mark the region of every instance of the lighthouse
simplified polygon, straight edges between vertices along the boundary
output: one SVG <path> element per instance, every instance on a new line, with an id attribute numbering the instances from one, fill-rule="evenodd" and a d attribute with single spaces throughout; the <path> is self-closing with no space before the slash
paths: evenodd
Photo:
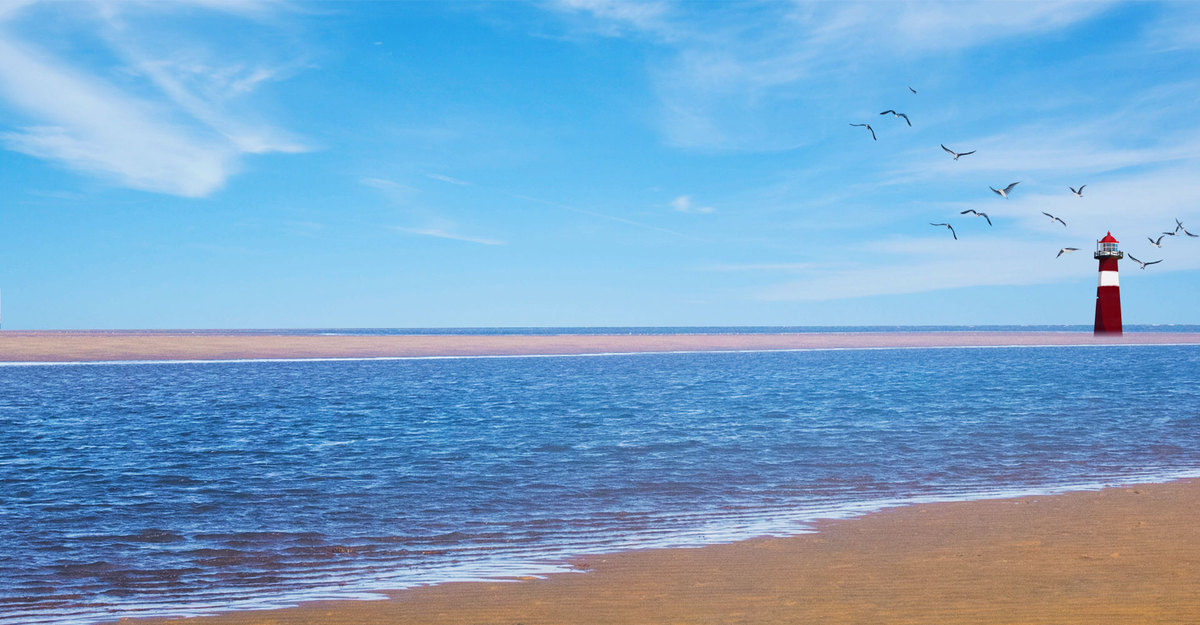
<path id="1" fill-rule="evenodd" d="M 1104 238 L 1098 241 L 1094 257 L 1099 260 L 1099 276 L 1095 312 L 1094 335 L 1109 334 L 1122 334 L 1122 326 L 1118 276 L 1118 262 L 1124 255 L 1118 248 L 1118 242 L 1109 231 Z"/>

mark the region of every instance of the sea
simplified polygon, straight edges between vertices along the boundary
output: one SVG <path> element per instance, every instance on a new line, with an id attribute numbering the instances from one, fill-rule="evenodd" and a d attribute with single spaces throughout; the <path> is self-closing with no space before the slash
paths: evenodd
<path id="1" fill-rule="evenodd" d="M 571 559 L 625 550 L 702 545 L 809 532 L 817 520 L 843 518 L 905 504 L 1044 494 L 1200 476 L 1200 345 L 1099 345 L 1070 347 L 926 348 L 365 360 L 11 364 L 0 366 L 0 623 L 89 625 L 127 617 L 200 615 L 232 610 L 276 608 L 323 599 L 379 599 L 381 591 L 461 580 L 501 580 L 578 571 Z M 629 333 L 782 331 L 777 328 L 606 328 L 587 331 Z M 327 333 L 411 334 L 409 329 Z M 783 331 L 848 331 L 794 327 Z"/>

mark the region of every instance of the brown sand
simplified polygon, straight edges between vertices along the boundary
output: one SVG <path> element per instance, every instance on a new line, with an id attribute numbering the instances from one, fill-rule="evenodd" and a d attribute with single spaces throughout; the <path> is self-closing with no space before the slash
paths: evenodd
<path id="1" fill-rule="evenodd" d="M 856 333 L 611 335 L 435 335 L 353 336 L 230 334 L 195 332 L 28 332 L 0 331 L 0 362 L 59 362 L 64 361 L 289 358 L 329 358 L 491 355 L 534 355 L 642 352 L 970 346 L 1118 344 L 1200 344 L 1200 333 L 1131 333 L 1116 337 L 1096 338 L 1086 332 L 904 332 Z"/>
<path id="2" fill-rule="evenodd" d="M 911 506 L 820 525 L 818 533 L 783 539 L 763 539 L 697 549 L 652 550 L 580 559 L 576 564 L 587 572 L 508 583 L 460 583 L 394 592 L 390 600 L 318 603 L 287 610 L 236 613 L 188 620 L 188 625 L 411 624 L 447 625 L 690 624 L 886 624 L 890 625 L 1029 624 L 1200 624 L 1200 479 L 1044 497 Z"/>

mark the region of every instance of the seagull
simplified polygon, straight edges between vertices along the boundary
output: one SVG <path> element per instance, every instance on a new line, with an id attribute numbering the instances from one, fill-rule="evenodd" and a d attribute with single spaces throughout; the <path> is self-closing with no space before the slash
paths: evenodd
<path id="1" fill-rule="evenodd" d="M 1072 187 L 1068 187 L 1075 196 L 1082 198 L 1083 196 L 1083 190 L 1086 184 L 1080 186 L 1078 190 Z"/>
<path id="2" fill-rule="evenodd" d="M 1161 247 L 1161 242 L 1165 235 L 1165 234 L 1159 236 L 1157 240 L 1148 236 L 1148 239 L 1153 246 L 1157 247 Z"/>
<path id="3" fill-rule="evenodd" d="M 917 91 L 910 86 L 908 86 L 908 88 L 913 94 L 917 94 Z"/>
<path id="4" fill-rule="evenodd" d="M 910 128 L 912 125 L 909 119 L 905 113 L 898 113 L 893 110 L 887 110 L 879 114 L 881 115 L 885 115 L 889 113 L 893 114 L 894 117 L 903 117 Z"/>
<path id="5" fill-rule="evenodd" d="M 1130 254 L 1129 258 L 1140 265 L 1140 269 L 1144 270 L 1146 266 L 1162 262 L 1162 260 L 1144 262 L 1137 259 Z"/>
<path id="6" fill-rule="evenodd" d="M 941 148 L 945 151 L 953 156 L 956 162 L 960 156 L 968 155 L 975 153 L 975 149 L 969 152 L 959 153 L 953 151 L 942 144 L 941 143 Z"/>
<path id="7" fill-rule="evenodd" d="M 1059 257 L 1065 253 L 1073 252 L 1078 250 L 1078 248 L 1068 247 L 1064 247 L 1066 248 L 1061 248 L 1055 258 Z"/>
<path id="8" fill-rule="evenodd" d="M 1193 237 L 1198 237 L 1199 235 L 1193 234 L 1186 230 L 1186 229 L 1178 219 L 1176 219 L 1177 225 L 1175 232 L 1182 231 L 1185 235 Z"/>
<path id="9" fill-rule="evenodd" d="M 873 140 L 877 140 L 874 132 L 872 128 L 869 124 L 857 124 L 851 123 L 850 126 L 865 127 L 871 132 Z"/>
<path id="10" fill-rule="evenodd" d="M 990 219 L 986 213 L 980 212 L 973 209 L 970 209 L 963 211 L 959 214 L 964 214 L 971 213 L 978 217 L 983 217 L 991 225 Z"/>
<path id="11" fill-rule="evenodd" d="M 955 240 L 957 240 L 956 234 L 953 228 L 950 224 L 946 223 L 932 223 L 931 221 L 930 225 L 935 226 L 943 226 L 948 228 L 951 232 Z"/>
<path id="12" fill-rule="evenodd" d="M 1012 188 L 1022 183 L 1019 180 L 1015 182 L 1002 189 L 993 189 L 989 187 L 995 194 L 1007 200 L 1008 198 L 1008 192 L 1013 190 Z"/>
<path id="13" fill-rule="evenodd" d="M 1061 219 L 1043 211 L 1042 214 L 1046 215 L 1047 217 L 1051 218 L 1052 223 L 1057 221 L 1057 222 L 1061 223 L 1065 226 L 1066 226 L 1065 222 Z"/>

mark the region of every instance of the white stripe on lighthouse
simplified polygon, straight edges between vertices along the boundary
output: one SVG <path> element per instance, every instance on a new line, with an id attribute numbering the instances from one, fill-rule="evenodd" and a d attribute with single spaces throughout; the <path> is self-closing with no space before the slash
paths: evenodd
<path id="1" fill-rule="evenodd" d="M 1118 271 L 1100 271 L 1098 285 L 1099 287 L 1112 286 L 1119 286 L 1118 281 Z"/>

